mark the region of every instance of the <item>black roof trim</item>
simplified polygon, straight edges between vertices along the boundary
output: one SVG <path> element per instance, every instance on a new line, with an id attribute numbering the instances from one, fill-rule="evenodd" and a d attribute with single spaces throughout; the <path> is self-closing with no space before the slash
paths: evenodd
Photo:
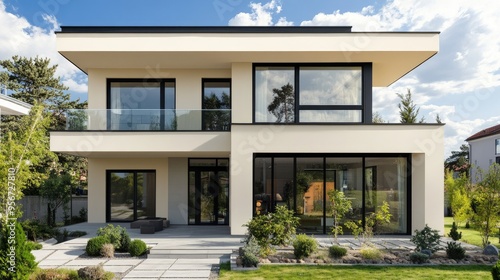
<path id="1" fill-rule="evenodd" d="M 352 26 L 61 26 L 61 31 L 56 31 L 56 33 L 350 33 Z"/>

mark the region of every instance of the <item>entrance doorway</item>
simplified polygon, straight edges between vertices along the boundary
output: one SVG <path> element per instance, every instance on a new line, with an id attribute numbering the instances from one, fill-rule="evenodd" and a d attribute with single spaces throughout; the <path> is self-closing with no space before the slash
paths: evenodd
<path id="1" fill-rule="evenodd" d="M 189 218 L 188 223 L 191 225 L 229 225 L 229 182 L 228 159 L 189 159 L 189 191 L 188 195 L 189 205 L 188 214 Z"/>

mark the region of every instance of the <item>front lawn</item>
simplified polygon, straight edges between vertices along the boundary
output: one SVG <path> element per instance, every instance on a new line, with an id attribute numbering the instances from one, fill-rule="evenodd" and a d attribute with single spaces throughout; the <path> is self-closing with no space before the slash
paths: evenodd
<path id="1" fill-rule="evenodd" d="M 480 235 L 478 231 L 474 229 L 470 228 L 469 229 L 465 228 L 465 224 L 461 224 L 461 225 L 458 229 L 459 232 L 462 232 L 462 237 L 461 241 L 474 245 L 481 247 L 482 247 L 482 240 Z M 500 245 L 498 235 L 498 229 L 495 229 L 494 234 L 494 235 L 489 238 L 490 243 L 494 245 L 498 248 L 500 248 Z M 445 232 L 446 236 L 447 236 L 451 228 L 451 226 L 453 222 L 453 218 L 451 217 L 445 217 Z"/>
<path id="2" fill-rule="evenodd" d="M 466 280 L 483 279 L 491 279 L 491 266 L 480 265 L 454 266 L 355 266 L 297 265 L 289 265 L 285 266 L 269 265 L 263 265 L 258 270 L 248 271 L 231 271 L 227 270 L 227 266 L 222 266 L 219 279 L 223 280 L 232 279 L 282 279 L 286 280 L 321 279 L 336 279 L 349 280 L 368 279 L 372 280 L 381 279 L 393 279 L 397 280 L 404 279 L 434 279 L 438 280 L 445 279 L 462 279 Z"/>

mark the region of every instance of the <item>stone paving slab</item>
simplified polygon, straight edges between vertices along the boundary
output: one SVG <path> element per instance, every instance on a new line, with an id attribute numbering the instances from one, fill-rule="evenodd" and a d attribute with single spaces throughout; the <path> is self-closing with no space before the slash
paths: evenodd
<path id="1" fill-rule="evenodd" d="M 38 264 L 38 267 L 44 269 L 55 269 L 59 267 L 59 265 L 42 265 Z"/>
<path id="2" fill-rule="evenodd" d="M 64 265 L 59 267 L 60 268 L 62 268 L 74 270 L 79 270 L 80 268 L 87 267 L 85 266 L 77 266 L 73 265 L 73 266 Z"/>
<path id="3" fill-rule="evenodd" d="M 219 259 L 218 258 L 216 259 L 179 259 L 174 263 L 179 264 L 185 263 L 190 264 L 194 263 L 199 264 L 217 264 L 219 263 Z"/>
<path id="4" fill-rule="evenodd" d="M 57 250 L 57 251 L 50 255 L 49 258 L 52 259 L 61 259 L 70 260 L 78 258 L 80 255 L 84 254 L 84 250 Z"/>
<path id="5" fill-rule="evenodd" d="M 140 264 L 133 269 L 136 270 L 165 270 L 169 269 L 172 265 L 172 263 L 158 264 L 146 264 L 142 263 Z"/>
<path id="6" fill-rule="evenodd" d="M 98 265 L 101 263 L 105 264 L 107 260 L 99 259 L 75 259 L 77 260 L 72 260 L 65 265 L 72 265 L 87 266 L 91 266 Z"/>
<path id="7" fill-rule="evenodd" d="M 121 279 L 124 280 L 150 280 L 154 279 L 156 280 L 159 278 L 157 277 L 125 277 Z"/>
<path id="8" fill-rule="evenodd" d="M 54 250 L 45 250 L 41 249 L 43 250 L 34 250 L 30 252 L 34 255 L 36 261 L 40 261 L 42 260 L 54 252 L 56 251 Z"/>
<path id="9" fill-rule="evenodd" d="M 59 266 L 64 264 L 68 262 L 70 260 L 66 259 L 45 259 L 47 260 L 42 260 L 39 264 L 39 266 L 55 266 L 53 265 Z"/>
<path id="10" fill-rule="evenodd" d="M 197 263 L 187 264 L 179 263 L 175 263 L 168 269 L 173 270 L 210 270 L 213 264 L 201 264 Z"/>
<path id="11" fill-rule="evenodd" d="M 168 270 L 164 272 L 164 274 L 160 277 L 165 278 L 203 278 L 207 279 L 210 275 L 211 271 L 209 270 L 199 270 L 195 271 L 191 270 L 183 271 Z"/>
<path id="12" fill-rule="evenodd" d="M 149 278 L 154 277 L 158 278 L 166 271 L 164 270 L 138 270 L 134 269 L 126 275 L 126 277 L 131 278 Z"/>
<path id="13" fill-rule="evenodd" d="M 133 267 L 132 265 L 119 265 L 121 266 L 113 265 L 104 265 L 103 268 L 106 271 L 117 273 L 123 273 L 127 271 Z"/>
<path id="14" fill-rule="evenodd" d="M 137 265 L 144 261 L 145 260 L 139 259 L 111 259 L 106 262 L 105 265 L 112 266 L 132 265 Z"/>

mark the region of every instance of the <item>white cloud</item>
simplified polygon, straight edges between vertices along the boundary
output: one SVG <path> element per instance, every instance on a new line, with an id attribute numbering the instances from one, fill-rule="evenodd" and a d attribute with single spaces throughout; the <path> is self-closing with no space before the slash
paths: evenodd
<path id="1" fill-rule="evenodd" d="M 8 12 L 3 1 L 0 0 L 0 26 L 3 26 L 0 30 L 0 41 L 3 45 L 0 49 L 0 59 L 9 59 L 14 55 L 29 57 L 33 57 L 37 56 L 50 58 L 52 64 L 58 64 L 56 75 L 60 76 L 65 85 L 69 86 L 71 91 L 82 93 L 87 92 L 87 85 L 86 78 L 81 71 L 59 54 L 56 49 L 56 39 L 54 31 L 60 28 L 55 16 L 44 14 L 40 17 L 48 28 L 43 28 L 32 24 L 25 18 Z"/>
<path id="2" fill-rule="evenodd" d="M 282 9 L 282 5 L 280 0 L 273 0 L 265 4 L 259 3 L 255 3 L 251 2 L 249 6 L 252 11 L 249 13 L 245 13 L 243 12 L 239 13 L 228 21 L 230 26 L 270 26 L 274 25 L 281 26 L 290 26 L 294 23 L 287 21 L 285 17 L 280 17 L 276 23 L 273 22 L 273 15 L 281 13 Z"/>

